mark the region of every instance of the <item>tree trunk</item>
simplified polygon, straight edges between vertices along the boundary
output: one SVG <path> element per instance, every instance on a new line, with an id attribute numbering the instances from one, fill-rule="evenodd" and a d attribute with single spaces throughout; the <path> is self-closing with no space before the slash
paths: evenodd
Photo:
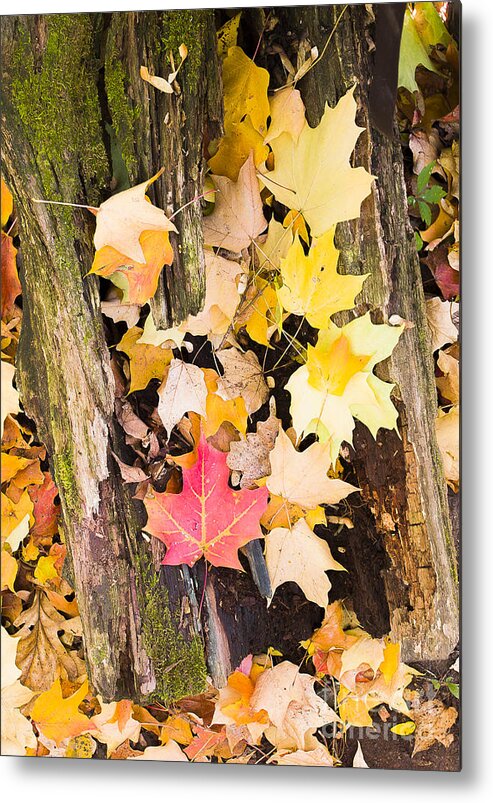
<path id="1" fill-rule="evenodd" d="M 339 225 L 337 232 L 341 273 L 372 273 L 363 288 L 361 313 L 374 310 L 373 321 L 380 324 L 395 313 L 412 323 L 380 374 L 382 379 L 396 383 L 395 401 L 399 414 L 399 433 L 381 431 L 375 441 L 364 426 L 357 424 L 352 455 L 362 493 L 374 516 L 373 524 L 364 535 L 383 547 L 389 560 L 382 572 L 392 635 L 401 641 L 406 660 L 446 658 L 458 641 L 458 598 L 457 565 L 447 500 L 447 490 L 435 433 L 437 397 L 419 261 L 408 216 L 401 145 L 396 124 L 393 138 L 386 137 L 369 124 L 369 95 L 373 70 L 374 31 L 373 14 L 364 4 L 346 7 L 341 5 L 290 9 L 281 14 L 284 26 L 298 42 L 306 39 L 310 47 L 316 45 L 321 53 L 329 35 L 333 35 L 322 61 L 299 83 L 311 126 L 318 124 L 327 101 L 331 106 L 356 82 L 360 113 L 358 123 L 365 129 L 357 144 L 355 160 L 376 178 L 371 196 L 362 205 L 360 219 Z M 354 541 L 361 533 L 353 534 L 353 555 L 362 579 L 373 571 L 366 566 L 369 553 Z M 365 587 L 357 606 L 365 612 L 367 591 Z"/>
<path id="2" fill-rule="evenodd" d="M 299 645 L 320 623 L 320 610 L 288 584 L 278 590 L 268 610 L 248 573 L 213 569 L 207 583 L 202 627 L 198 614 L 197 589 L 203 586 L 203 568 L 159 567 L 163 546 L 153 538 L 150 546 L 140 537 L 141 513 L 121 481 L 111 453 L 122 456 L 123 436 L 114 414 L 115 391 L 99 301 L 98 278 L 85 276 L 91 263 L 93 222 L 88 211 L 33 204 L 32 197 L 98 205 L 111 192 L 147 179 L 164 165 L 165 173 L 155 186 L 156 201 L 170 214 L 202 193 L 203 142 L 221 133 L 221 88 L 212 11 L 184 11 L 2 18 L 5 176 L 16 198 L 22 248 L 24 313 L 17 371 L 24 406 L 49 452 L 62 503 L 65 535 L 71 557 L 91 681 L 106 701 L 126 697 L 142 702 L 157 697 L 168 701 L 203 690 L 207 668 L 218 685 L 246 654 L 275 646 L 294 661 L 299 660 Z M 387 139 L 367 124 L 368 94 L 372 72 L 371 23 L 365 5 L 328 7 L 276 10 L 281 22 L 262 41 L 278 37 L 285 50 L 303 39 L 321 49 L 341 17 L 323 59 L 300 83 L 311 125 L 318 123 L 326 101 L 333 105 L 356 80 L 364 133 L 357 144 L 356 161 L 376 176 L 375 190 L 363 205 L 360 220 L 338 226 L 342 271 L 373 274 L 365 284 L 363 310 L 374 309 L 376 321 L 396 313 L 412 321 L 381 377 L 395 382 L 401 439 L 386 431 L 376 442 L 358 424 L 352 458 L 366 505 L 354 511 L 356 526 L 348 538 L 349 591 L 361 620 L 377 635 L 391 626 L 392 634 L 403 641 L 405 658 L 438 658 L 449 654 L 457 639 L 457 590 L 445 484 L 434 431 L 436 397 L 418 259 L 409 227 L 399 138 Z M 157 325 L 170 325 L 201 309 L 204 283 L 200 204 L 189 204 L 175 221 L 180 233 L 173 243 L 176 260 L 166 271 L 151 305 Z M 181 41 L 189 46 L 189 56 L 177 78 L 182 93 L 164 96 L 140 79 L 140 65 L 166 77 L 171 50 L 176 58 Z M 256 15 L 245 11 L 244 36 L 250 23 L 257 46 Z"/>
<path id="3" fill-rule="evenodd" d="M 202 135 L 207 121 L 219 120 L 220 98 L 212 13 L 199 11 L 168 14 L 65 15 L 7 18 L 2 19 L 4 104 L 3 119 L 5 176 L 16 197 L 23 257 L 22 273 L 24 316 L 19 350 L 17 375 L 25 411 L 35 422 L 39 437 L 47 446 L 62 505 L 65 535 L 70 555 L 83 626 L 87 664 L 91 681 L 106 701 L 126 697 L 142 701 L 157 697 L 172 700 L 204 689 L 206 672 L 194 590 L 189 574 L 173 567 L 157 575 L 151 552 L 139 533 L 141 522 L 111 454 L 121 454 L 123 437 L 114 417 L 115 389 L 100 310 L 98 278 L 85 276 L 93 260 L 92 223 L 88 211 L 32 203 L 33 198 L 99 205 L 113 169 L 112 190 L 151 176 L 163 161 L 168 170 L 158 189 L 159 199 L 174 206 L 188 202 L 201 191 Z M 200 206 L 192 204 L 181 217 L 170 288 L 160 288 L 161 316 L 176 321 L 201 308 L 204 291 Z M 168 129 L 162 123 L 166 113 L 138 75 L 141 62 L 159 73 L 171 48 L 176 52 L 185 37 L 193 43 L 180 79 L 193 87 L 193 116 L 190 108 L 192 94 L 166 98 L 170 121 Z M 133 91 L 133 104 L 126 100 Z"/>

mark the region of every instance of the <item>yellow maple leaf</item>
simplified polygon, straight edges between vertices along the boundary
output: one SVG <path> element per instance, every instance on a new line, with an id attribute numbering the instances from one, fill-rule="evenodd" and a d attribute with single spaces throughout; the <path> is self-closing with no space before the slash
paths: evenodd
<path id="1" fill-rule="evenodd" d="M 171 361 L 173 356 L 172 349 L 154 346 L 147 344 L 138 344 L 144 330 L 139 327 L 132 327 L 125 334 L 116 349 L 126 354 L 130 361 L 130 392 L 146 388 L 152 378 L 162 380 Z"/>
<path id="2" fill-rule="evenodd" d="M 87 679 L 75 693 L 65 699 L 62 695 L 61 682 L 57 679 L 49 690 L 42 693 L 35 701 L 31 714 L 31 718 L 46 737 L 55 741 L 57 745 L 67 738 L 77 736 L 86 731 L 95 729 L 95 726 L 86 715 L 81 713 L 78 709 L 88 692 L 89 687 Z"/>
<path id="3" fill-rule="evenodd" d="M 288 312 L 305 316 L 310 325 L 316 328 L 322 328 L 328 325 L 330 317 L 336 312 L 354 307 L 356 295 L 361 291 L 363 283 L 369 274 L 359 276 L 338 274 L 337 267 L 339 252 L 334 245 L 335 228 L 332 228 L 312 244 L 308 254 L 305 254 L 298 235 L 296 235 L 293 243 L 285 259 L 281 260 L 281 272 L 283 284 L 278 291 L 278 298 L 283 308 Z"/>
<path id="4" fill-rule="evenodd" d="M 353 86 L 339 101 L 334 109 L 327 105 L 319 125 L 312 129 L 306 122 L 296 142 L 288 132 L 276 137 L 271 144 L 275 159 L 275 169 L 262 175 L 263 181 L 279 202 L 302 213 L 311 229 L 312 236 L 319 237 L 337 223 L 359 217 L 361 203 L 370 194 L 373 178 L 363 167 L 351 168 L 350 157 L 362 129 L 355 124 L 356 105 Z"/>
<path id="5" fill-rule="evenodd" d="M 390 396 L 394 386 L 379 379 L 372 372 L 375 365 L 390 355 L 398 341 L 404 326 L 374 325 L 368 313 L 340 328 L 332 324 L 320 331 L 316 346 L 308 346 L 307 362 L 293 373 L 285 387 L 291 395 L 291 413 L 295 430 L 299 436 L 313 432 L 318 435 L 320 441 L 330 443 L 331 462 L 335 463 L 343 440 L 351 444 L 355 417 L 363 422 L 375 437 L 379 428 L 392 429 L 396 427 L 397 413 Z"/>
<path id="6" fill-rule="evenodd" d="M 264 161 L 269 151 L 263 141 L 266 131 L 267 119 L 269 115 L 269 104 L 267 93 L 270 78 L 267 70 L 260 68 L 237 46 L 229 47 L 228 54 L 223 63 L 224 113 L 224 124 L 225 136 L 220 140 L 217 151 L 209 161 L 209 165 L 214 174 L 226 176 L 233 181 L 237 180 L 240 169 L 253 150 L 256 166 Z"/>
<path id="7" fill-rule="evenodd" d="M 202 369 L 204 373 L 207 390 L 206 407 L 206 415 L 203 420 L 203 430 L 206 438 L 215 434 L 224 421 L 228 421 L 235 426 L 238 431 L 244 434 L 246 433 L 248 415 L 244 399 L 240 396 L 230 399 L 225 399 L 217 394 L 219 375 L 212 369 Z"/>

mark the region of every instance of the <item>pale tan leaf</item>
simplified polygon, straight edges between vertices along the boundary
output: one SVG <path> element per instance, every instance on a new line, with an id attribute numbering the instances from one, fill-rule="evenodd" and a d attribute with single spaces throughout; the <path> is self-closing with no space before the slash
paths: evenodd
<path id="1" fill-rule="evenodd" d="M 218 395 L 225 400 L 235 399 L 239 396 L 243 397 L 248 414 L 253 414 L 267 401 L 269 394 L 262 370 L 257 357 L 253 351 L 242 352 L 235 348 L 221 349 L 216 354 L 224 369 L 224 374 L 218 379 Z"/>
<path id="2" fill-rule="evenodd" d="M 344 567 L 333 558 L 328 544 L 312 531 L 304 519 L 300 519 L 291 530 L 286 528 L 275 528 L 265 536 L 265 557 L 273 594 L 278 587 L 286 582 L 296 582 L 308 599 L 323 608 L 327 606 L 331 584 L 325 572 L 329 570 L 344 570 Z"/>
<path id="3" fill-rule="evenodd" d="M 145 193 L 148 187 L 162 173 L 158 173 L 150 179 L 136 186 L 116 194 L 101 204 L 96 217 L 96 230 L 94 236 L 94 244 L 97 251 L 105 246 L 111 246 L 120 253 L 137 262 L 145 263 L 146 261 L 139 239 L 143 231 L 177 231 L 173 223 L 165 216 L 164 212 L 147 201 Z"/>
<path id="4" fill-rule="evenodd" d="M 327 473 L 331 465 L 331 451 L 329 445 L 315 442 L 302 452 L 298 452 L 285 432 L 281 429 L 277 437 L 274 448 L 270 455 L 270 475 L 267 480 L 267 486 L 271 492 L 305 508 L 312 509 L 323 503 L 334 505 L 350 494 L 358 489 L 352 485 L 341 480 L 328 478 Z"/>
<path id="5" fill-rule="evenodd" d="M 157 411 L 169 437 L 174 426 L 178 423 L 185 413 L 193 411 L 202 416 L 206 416 L 206 405 L 207 389 L 203 372 L 198 366 L 186 363 L 181 360 L 173 359 L 170 364 L 169 372 L 166 378 L 158 390 L 159 400 Z"/>
<path id="6" fill-rule="evenodd" d="M 204 242 L 208 245 L 221 247 L 237 253 L 248 247 L 251 243 L 267 226 L 262 209 L 262 204 L 256 170 L 252 153 L 240 170 L 237 182 L 233 182 L 229 178 L 222 176 L 211 176 L 217 189 L 215 206 L 212 214 L 204 218 Z"/>

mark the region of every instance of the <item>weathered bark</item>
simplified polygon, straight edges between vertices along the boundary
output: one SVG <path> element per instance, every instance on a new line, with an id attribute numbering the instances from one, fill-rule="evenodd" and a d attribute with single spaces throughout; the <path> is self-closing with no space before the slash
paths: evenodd
<path id="1" fill-rule="evenodd" d="M 388 363 L 381 368 L 381 378 L 396 383 L 395 402 L 399 412 L 399 438 L 396 433 L 381 431 L 375 441 L 365 427 L 357 425 L 352 458 L 363 495 L 375 517 L 375 538 L 382 542 L 391 564 L 383 572 L 392 635 L 401 640 L 406 660 L 446 658 L 458 641 L 458 599 L 457 566 L 447 500 L 447 492 L 435 432 L 437 401 L 419 262 L 408 217 L 401 146 L 396 126 L 393 138 L 384 137 L 368 121 L 374 27 L 364 4 L 346 7 L 334 6 L 289 9 L 281 15 L 284 30 L 291 31 L 297 42 L 304 39 L 322 51 L 329 35 L 334 33 L 322 61 L 300 83 L 310 125 L 318 125 L 326 102 L 332 105 L 356 82 L 360 112 L 359 122 L 365 129 L 356 147 L 355 161 L 376 177 L 372 194 L 362 205 L 360 219 L 339 225 L 336 242 L 341 251 L 340 272 L 372 274 L 363 288 L 361 312 L 373 309 L 376 324 L 396 313 L 414 325 L 406 330 Z"/>
<path id="2" fill-rule="evenodd" d="M 132 179 L 149 177 L 160 159 L 174 167 L 180 186 L 172 196 L 167 191 L 175 182 L 168 176 L 159 193 L 173 204 L 184 203 L 201 191 L 201 132 L 209 115 L 209 97 L 219 96 L 213 82 L 208 82 L 208 64 L 216 82 L 213 18 L 209 12 L 183 12 L 187 38 L 193 37 L 187 66 L 181 80 L 194 79 L 195 117 L 190 129 L 194 139 L 187 151 L 177 153 L 177 143 L 183 141 L 184 103 L 175 97 L 168 99 L 172 129 L 159 140 L 162 125 L 148 93 L 134 110 L 127 108 L 127 93 L 143 84 L 138 74 L 141 53 L 133 49 L 136 42 L 150 54 L 141 61 L 161 71 L 165 53 L 181 44 L 179 21 L 157 13 L 121 15 L 64 15 L 2 18 L 3 68 L 3 159 L 6 179 L 15 194 L 23 256 L 22 273 L 24 316 L 18 354 L 18 378 L 25 410 L 36 424 L 39 437 L 47 446 L 62 504 L 64 530 L 71 559 L 83 627 L 87 664 L 91 680 L 104 699 L 172 699 L 202 690 L 205 682 L 205 664 L 192 582 L 177 568 L 156 574 L 151 551 L 140 535 L 138 517 L 110 452 L 121 454 L 121 433 L 114 419 L 115 390 L 100 312 L 98 279 L 85 276 L 92 262 L 92 222 L 87 211 L 32 203 L 33 197 L 99 205 L 113 169 L 113 187 L 125 185 L 127 162 Z M 179 290 L 169 300 L 168 314 L 179 317 L 200 308 L 204 291 L 199 209 L 191 205 L 180 221 L 180 237 L 174 244 L 180 256 L 172 270 Z M 129 37 L 127 51 L 119 39 L 122 19 Z M 125 121 L 141 125 L 146 137 L 124 127 Z M 149 120 L 158 138 L 149 151 Z M 211 120 L 216 113 L 211 103 Z"/>

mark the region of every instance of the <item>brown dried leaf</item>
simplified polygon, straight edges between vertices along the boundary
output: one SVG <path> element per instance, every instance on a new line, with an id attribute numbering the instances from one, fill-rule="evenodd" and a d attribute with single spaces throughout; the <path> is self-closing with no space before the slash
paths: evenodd
<path id="1" fill-rule="evenodd" d="M 74 660 L 65 649 L 58 636 L 58 630 L 70 630 L 70 620 L 66 620 L 53 606 L 44 592 L 37 590 L 32 606 L 16 619 L 15 626 L 21 628 L 18 635 L 19 640 L 16 663 L 22 671 L 21 682 L 36 692 L 49 690 L 57 676 L 75 681 L 79 674 L 79 668 Z"/>
<path id="2" fill-rule="evenodd" d="M 454 735 L 449 732 L 457 719 L 458 713 L 456 709 L 452 707 L 446 707 L 439 699 L 426 701 L 418 710 L 414 711 L 414 718 L 416 725 L 414 749 L 412 755 L 415 755 L 430 748 L 436 741 L 448 748 L 454 739 Z"/>
<path id="3" fill-rule="evenodd" d="M 256 433 L 249 433 L 240 442 L 232 442 L 230 446 L 230 452 L 227 458 L 227 463 L 230 469 L 241 473 L 240 488 L 250 488 L 257 480 L 270 474 L 271 470 L 269 456 L 274 444 L 281 422 L 276 416 L 271 414 L 267 420 L 258 423 Z"/>

